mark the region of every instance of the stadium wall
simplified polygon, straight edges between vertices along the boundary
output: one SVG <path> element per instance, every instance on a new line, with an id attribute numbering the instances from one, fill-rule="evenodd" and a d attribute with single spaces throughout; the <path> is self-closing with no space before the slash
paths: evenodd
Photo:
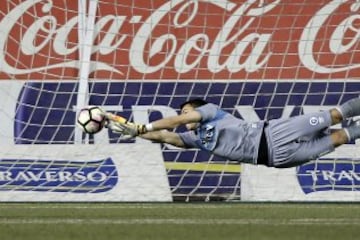
<path id="1" fill-rule="evenodd" d="M 255 166 L 244 165 L 217 158 L 201 151 L 183 150 L 138 139 L 125 141 L 107 130 L 93 137 L 78 135 L 75 124 L 76 112 L 85 103 L 99 105 L 140 123 L 146 123 L 164 116 L 178 115 L 179 105 L 190 98 L 201 97 L 220 106 L 238 117 L 251 121 L 293 116 L 308 112 L 328 109 L 360 94 L 359 31 L 357 27 L 359 3 L 351 0 L 315 1 L 225 1 L 120 1 L 106 0 L 89 2 L 97 14 L 92 23 L 81 1 L 28 0 L 24 1 L 8 1 L 0 6 L 0 88 L 1 92 L 0 113 L 0 201 L 172 201 L 178 199 L 188 201 L 194 196 L 196 200 L 255 201 L 358 201 L 360 176 L 358 143 L 352 143 L 339 148 L 336 152 L 297 168 L 278 170 Z"/>

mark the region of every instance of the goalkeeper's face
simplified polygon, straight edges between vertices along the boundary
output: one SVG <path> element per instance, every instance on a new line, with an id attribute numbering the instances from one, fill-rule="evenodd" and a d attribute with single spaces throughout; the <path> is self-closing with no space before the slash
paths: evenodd
<path id="1" fill-rule="evenodd" d="M 181 114 L 188 114 L 190 112 L 194 111 L 195 109 L 192 105 L 188 104 L 186 104 L 186 106 L 185 104 L 181 110 Z M 199 125 L 199 123 L 198 123 L 194 122 L 196 123 L 189 123 L 185 125 L 188 130 L 195 130 Z"/>

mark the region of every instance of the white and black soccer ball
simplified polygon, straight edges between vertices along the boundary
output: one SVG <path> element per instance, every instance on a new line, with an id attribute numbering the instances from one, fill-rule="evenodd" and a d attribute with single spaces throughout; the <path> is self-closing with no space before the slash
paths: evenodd
<path id="1" fill-rule="evenodd" d="M 85 133 L 92 134 L 98 133 L 104 127 L 106 120 L 104 116 L 103 112 L 99 107 L 95 106 L 88 106 L 82 109 L 81 109 L 78 115 L 77 120 L 77 124 Z"/>

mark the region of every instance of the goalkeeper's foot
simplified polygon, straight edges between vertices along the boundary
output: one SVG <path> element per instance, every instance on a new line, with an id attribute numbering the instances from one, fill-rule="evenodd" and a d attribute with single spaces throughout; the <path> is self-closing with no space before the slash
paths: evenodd
<path id="1" fill-rule="evenodd" d="M 346 119 L 354 117 L 360 115 L 360 98 L 354 98 L 344 103 L 337 108 L 341 113 L 343 117 L 343 119 Z"/>
<path id="2" fill-rule="evenodd" d="M 360 117 L 357 117 L 352 119 L 348 122 L 349 126 L 344 130 L 346 130 L 350 141 L 352 141 L 356 139 L 360 138 Z"/>

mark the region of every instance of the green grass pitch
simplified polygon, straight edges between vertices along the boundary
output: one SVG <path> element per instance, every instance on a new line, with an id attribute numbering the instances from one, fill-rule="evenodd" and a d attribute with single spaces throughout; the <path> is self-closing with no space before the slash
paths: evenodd
<path id="1" fill-rule="evenodd" d="M 27 204 L 23 203 L 0 203 L 0 240 L 57 240 L 61 239 L 72 240 L 85 240 L 98 239 L 104 240 L 121 239 L 186 240 L 209 240 L 232 239 L 281 240 L 314 239 L 319 240 L 342 239 L 360 239 L 360 204 L 350 203 L 331 203 L 327 204 L 313 203 L 190 203 L 186 204 L 174 203 L 39 203 Z"/>

